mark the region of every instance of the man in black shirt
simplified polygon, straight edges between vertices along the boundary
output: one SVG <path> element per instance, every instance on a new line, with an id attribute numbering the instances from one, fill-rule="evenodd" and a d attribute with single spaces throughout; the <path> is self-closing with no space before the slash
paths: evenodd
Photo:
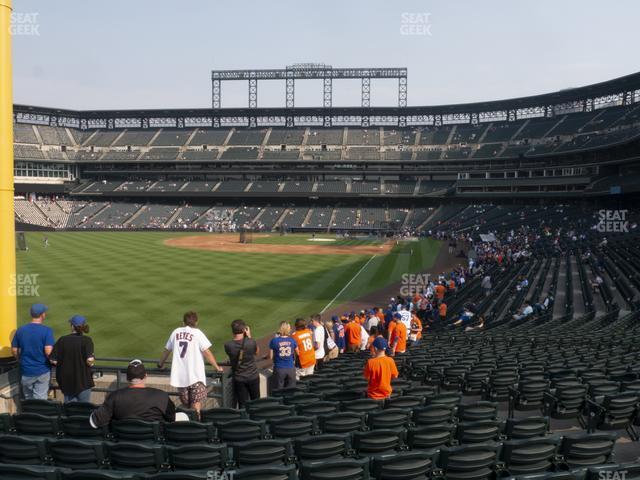
<path id="1" fill-rule="evenodd" d="M 256 357 L 259 351 L 256 341 L 252 339 L 249 326 L 242 320 L 239 319 L 232 322 L 231 327 L 233 335 L 233 339 L 224 344 L 224 348 L 229 358 L 232 369 L 232 377 L 235 397 L 238 404 L 238 408 L 243 408 L 247 400 L 253 400 L 260 397 L 260 382 L 259 375 L 256 364 Z"/>
<path id="2" fill-rule="evenodd" d="M 175 406 L 165 391 L 145 387 L 146 370 L 141 360 L 132 360 L 127 369 L 127 379 L 129 383 L 129 387 L 111 392 L 100 407 L 91 414 L 90 421 L 92 427 L 96 428 L 106 425 L 112 420 L 117 420 L 134 417 L 149 421 L 160 421 L 171 422 L 175 421 Z"/>
<path id="3" fill-rule="evenodd" d="M 90 402 L 91 390 L 94 384 L 91 368 L 94 363 L 94 345 L 90 337 L 86 335 L 90 330 L 85 317 L 75 314 L 70 320 L 72 333 L 61 337 L 57 341 L 49 358 L 50 363 L 56 366 L 56 380 L 64 396 L 65 403 L 72 402 Z"/>

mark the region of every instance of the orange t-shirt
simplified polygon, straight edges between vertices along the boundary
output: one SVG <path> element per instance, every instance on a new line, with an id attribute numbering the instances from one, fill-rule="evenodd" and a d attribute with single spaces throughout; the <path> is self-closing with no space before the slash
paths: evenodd
<path id="1" fill-rule="evenodd" d="M 383 322 L 384 324 L 384 313 L 382 311 L 378 311 L 376 315 L 382 324 Z"/>
<path id="2" fill-rule="evenodd" d="M 364 370 L 364 376 L 368 381 L 368 390 L 367 388 L 368 397 L 374 399 L 382 399 L 389 398 L 392 392 L 391 380 L 398 377 L 399 373 L 396 366 L 395 362 L 392 358 L 384 356 L 369 359 L 366 364 Z"/>
<path id="3" fill-rule="evenodd" d="M 356 315 L 355 317 L 355 321 L 361 325 L 364 325 L 365 321 L 365 317 L 364 315 L 362 316 Z"/>
<path id="4" fill-rule="evenodd" d="M 356 321 L 351 321 L 345 325 L 345 335 L 347 344 L 352 345 L 360 345 L 361 341 L 361 325 Z"/>
<path id="5" fill-rule="evenodd" d="M 299 353 L 298 354 L 300 366 L 302 368 L 307 368 L 316 364 L 315 351 L 313 344 L 313 334 L 310 329 L 304 328 L 306 329 L 294 331 L 291 335 L 295 340 L 297 344 Z"/>
<path id="6" fill-rule="evenodd" d="M 415 340 L 417 340 L 421 339 L 422 335 L 422 323 L 420 319 L 416 316 L 415 315 L 412 317 L 411 324 L 411 333 L 415 336 Z"/>
<path id="7" fill-rule="evenodd" d="M 447 313 L 447 306 L 445 303 L 441 303 L 439 306 L 439 314 L 441 317 L 445 317 Z"/>
<path id="8" fill-rule="evenodd" d="M 434 287 L 436 297 L 440 300 L 444 298 L 445 292 L 446 290 L 444 286 L 440 284 L 439 284 Z"/>
<path id="9" fill-rule="evenodd" d="M 393 345 L 397 341 L 395 352 L 402 353 L 406 351 L 407 328 L 403 323 L 399 322 L 392 322 L 396 324 L 391 334 L 390 339 L 390 344 Z"/>
<path id="10" fill-rule="evenodd" d="M 395 321 L 391 321 L 388 326 L 387 329 L 387 339 L 391 344 L 391 339 L 393 334 L 394 328 L 395 330 L 396 323 Z"/>
<path id="11" fill-rule="evenodd" d="M 450 290 L 454 290 L 456 287 L 455 281 L 452 278 L 449 282 L 449 288 Z"/>

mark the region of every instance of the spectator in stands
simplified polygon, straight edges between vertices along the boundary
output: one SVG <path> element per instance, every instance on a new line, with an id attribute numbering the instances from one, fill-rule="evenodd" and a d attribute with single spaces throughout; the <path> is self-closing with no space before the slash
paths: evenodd
<path id="1" fill-rule="evenodd" d="M 491 279 L 489 275 L 485 275 L 481 282 L 481 287 L 484 293 L 485 297 L 487 297 L 490 295 L 492 287 Z"/>
<path id="2" fill-rule="evenodd" d="M 594 279 L 594 280 L 591 284 L 592 290 L 593 288 L 593 293 L 597 293 L 604 282 L 603 278 L 598 274 Z"/>
<path id="3" fill-rule="evenodd" d="M 387 356 L 385 352 L 388 346 L 387 342 L 383 337 L 378 337 L 371 343 L 375 351 L 375 356 L 367 361 L 364 370 L 364 376 L 368 381 L 368 385 L 367 394 L 369 398 L 376 400 L 382 400 L 391 397 L 392 391 L 391 380 L 398 377 L 399 374 L 394 359 Z"/>
<path id="4" fill-rule="evenodd" d="M 339 354 L 339 350 L 335 340 L 333 329 L 333 320 L 328 320 L 322 323 L 323 327 L 325 331 L 325 342 L 324 346 L 325 352 L 324 362 L 337 358 Z"/>
<path id="5" fill-rule="evenodd" d="M 393 320 L 390 326 L 389 342 L 391 349 L 392 355 L 399 353 L 405 353 L 407 344 L 408 332 L 406 326 L 402 320 L 402 316 L 399 312 L 393 315 Z"/>
<path id="6" fill-rule="evenodd" d="M 171 422 L 175 421 L 175 406 L 166 392 L 158 389 L 146 387 L 145 382 L 147 375 L 145 367 L 142 361 L 135 359 L 128 364 L 126 375 L 130 386 L 109 393 L 104 402 L 97 410 L 93 411 L 89 419 L 91 425 L 94 429 L 107 425 L 113 420 L 119 420 L 127 418 L 140 418 L 147 421 L 160 421 Z"/>
<path id="7" fill-rule="evenodd" d="M 91 368 L 94 363 L 94 345 L 92 339 L 86 335 L 89 331 L 89 327 L 84 316 L 74 315 L 69 321 L 72 333 L 61 337 L 57 341 L 50 356 L 50 363 L 56 367 L 56 379 L 59 386 L 64 395 L 64 402 L 89 402 L 94 384 Z"/>
<path id="8" fill-rule="evenodd" d="M 313 332 L 313 341 L 315 353 L 316 365 L 316 370 L 322 367 L 326 353 L 325 346 L 327 333 L 322 323 L 320 314 L 314 314 L 311 318 L 311 328 Z"/>
<path id="9" fill-rule="evenodd" d="M 361 331 L 361 325 L 356 321 L 355 316 L 350 316 L 348 323 L 344 326 L 347 349 L 347 352 L 357 352 L 360 348 L 362 338 Z"/>
<path id="10" fill-rule="evenodd" d="M 521 309 L 520 308 L 520 312 L 513 315 L 513 319 L 517 321 L 523 320 L 525 318 L 534 313 L 533 307 L 531 306 L 529 302 L 525 301 Z"/>
<path id="11" fill-rule="evenodd" d="M 443 301 L 442 300 L 439 304 L 438 308 L 439 320 L 439 328 L 442 328 L 445 324 L 447 312 L 447 304 Z"/>
<path id="12" fill-rule="evenodd" d="M 410 326 L 409 337 L 410 344 L 417 344 L 421 340 L 423 327 L 422 322 L 414 310 L 412 313 L 412 317 Z"/>
<path id="13" fill-rule="evenodd" d="M 195 410 L 199 416 L 202 403 L 207 397 L 207 384 L 204 360 L 206 358 L 210 365 L 218 371 L 222 371 L 210 349 L 212 345 L 203 332 L 197 328 L 198 318 L 196 312 L 189 311 L 183 315 L 183 327 L 176 328 L 171 334 L 160 357 L 157 367 L 162 369 L 166 360 L 171 352 L 178 350 L 178 354 L 173 354 L 171 368 L 171 386 L 178 388 L 182 405 Z"/>
<path id="14" fill-rule="evenodd" d="M 333 329 L 334 337 L 333 337 L 338 349 L 338 354 L 344 353 L 346 346 L 345 333 L 343 324 L 340 320 L 338 316 L 332 316 L 333 325 Z"/>
<path id="15" fill-rule="evenodd" d="M 313 334 L 311 330 L 307 328 L 306 322 L 302 317 L 295 320 L 295 330 L 292 335 L 296 342 L 298 350 L 296 375 L 298 380 L 302 377 L 313 374 L 315 369 L 315 350 L 313 344 Z"/>
<path id="16" fill-rule="evenodd" d="M 545 297 L 543 301 L 541 303 L 537 303 L 533 305 L 533 309 L 535 313 L 539 314 L 543 313 L 549 309 L 553 302 L 553 297 L 552 295 L 548 293 Z"/>
<path id="17" fill-rule="evenodd" d="M 276 336 L 271 340 L 269 345 L 270 351 L 269 357 L 273 360 L 273 388 L 278 389 L 295 387 L 296 383 L 295 356 L 300 354 L 295 340 L 290 336 L 291 330 L 291 325 L 287 322 L 281 322 Z"/>
<path id="18" fill-rule="evenodd" d="M 18 328 L 12 340 L 12 351 L 13 355 L 19 363 L 21 371 L 21 383 L 24 399 L 47 399 L 50 381 L 50 364 L 48 358 L 52 351 L 55 342 L 53 331 L 50 327 L 43 325 L 48 307 L 43 304 L 35 304 L 30 307 L 31 322 Z"/>
<path id="19" fill-rule="evenodd" d="M 259 349 L 255 340 L 251 338 L 251 333 L 250 328 L 242 319 L 236 319 L 231 324 L 233 339 L 224 344 L 224 348 L 229 358 L 232 369 L 232 375 L 235 397 L 238 404 L 238 408 L 244 408 L 245 403 L 249 400 L 253 400 L 260 397 L 260 381 L 256 363 L 256 357 L 259 353 Z"/>
<path id="20" fill-rule="evenodd" d="M 461 326 L 464 327 L 468 326 L 472 320 L 474 316 L 474 313 L 467 308 L 464 308 L 459 317 L 452 325 L 455 327 Z"/>

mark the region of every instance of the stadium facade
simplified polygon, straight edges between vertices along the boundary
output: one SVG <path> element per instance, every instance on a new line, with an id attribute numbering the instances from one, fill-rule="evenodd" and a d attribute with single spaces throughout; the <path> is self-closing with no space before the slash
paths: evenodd
<path id="1" fill-rule="evenodd" d="M 257 108 L 250 88 L 248 109 L 105 110 L 82 111 L 14 105 L 15 186 L 18 196 L 59 195 L 65 199 L 44 209 L 25 200 L 16 202 L 17 221 L 47 228 L 202 228 L 222 217 L 237 226 L 252 226 L 264 231 L 279 228 L 311 230 L 414 230 L 424 226 L 435 205 L 456 202 L 599 202 L 633 198 L 639 189 L 640 73 L 592 85 L 542 95 L 479 103 L 417 107 L 406 106 L 406 70 L 403 96 L 399 89 L 399 107 L 370 107 L 363 79 L 363 106 L 307 108 L 293 108 L 293 97 L 287 108 Z"/>

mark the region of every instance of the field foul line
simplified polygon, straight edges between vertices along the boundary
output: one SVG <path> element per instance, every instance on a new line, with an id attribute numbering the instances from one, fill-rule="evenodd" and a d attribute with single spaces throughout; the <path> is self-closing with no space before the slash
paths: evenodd
<path id="1" fill-rule="evenodd" d="M 325 312 L 335 301 L 349 286 L 358 276 L 369 264 L 373 259 L 377 257 L 377 254 L 371 257 L 351 279 L 338 293 L 320 312 L 321 314 Z"/>

